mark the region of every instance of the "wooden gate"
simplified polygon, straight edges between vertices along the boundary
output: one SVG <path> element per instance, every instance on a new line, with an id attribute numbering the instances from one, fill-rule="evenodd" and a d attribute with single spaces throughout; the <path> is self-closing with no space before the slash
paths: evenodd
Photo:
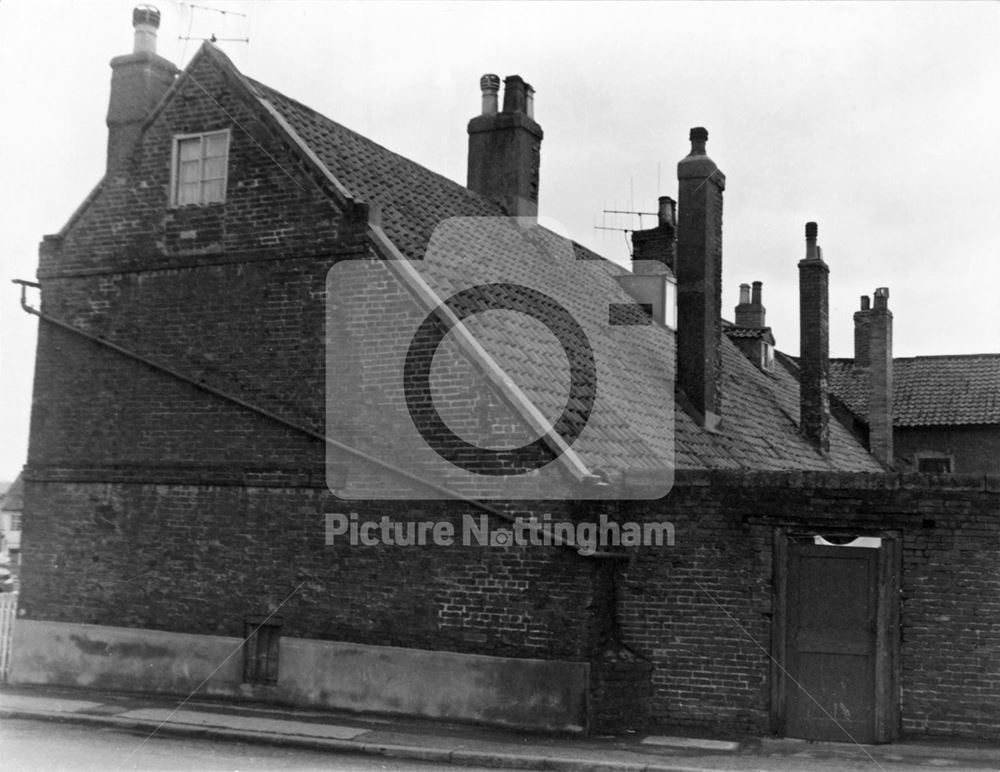
<path id="1" fill-rule="evenodd" d="M 829 535 L 830 541 L 816 534 L 779 535 L 776 626 L 773 642 L 776 652 L 775 684 L 773 715 L 775 732 L 786 736 L 815 740 L 872 742 L 888 742 L 897 735 L 898 699 L 895 670 L 898 629 L 898 574 L 895 539 L 870 536 L 860 541 Z"/>

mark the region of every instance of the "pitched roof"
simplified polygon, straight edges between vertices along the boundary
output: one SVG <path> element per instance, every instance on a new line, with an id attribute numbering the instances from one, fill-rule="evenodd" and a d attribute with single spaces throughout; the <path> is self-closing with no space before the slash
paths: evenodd
<path id="1" fill-rule="evenodd" d="M 893 424 L 900 427 L 1000 424 L 1000 354 L 924 356 L 893 359 Z M 832 359 L 830 365 L 830 388 L 859 419 L 867 420 L 868 406 L 867 369 L 854 367 L 854 359 Z"/>
<path id="2" fill-rule="evenodd" d="M 643 469 L 667 445 L 674 451 L 676 468 L 878 471 L 881 467 L 845 429 L 831 422 L 831 454 L 821 455 L 798 433 L 798 381 L 783 367 L 766 374 L 750 363 L 724 334 L 721 341 L 723 356 L 723 429 L 717 433 L 704 430 L 681 408 L 674 410 L 674 437 L 647 417 L 673 398 L 671 372 L 675 349 L 674 333 L 658 326 L 654 345 L 619 346 L 609 337 L 606 324 L 586 328 L 597 357 L 615 365 L 601 386 L 609 393 L 615 409 L 591 423 L 573 447 L 587 463 L 605 470 Z M 188 66 L 189 71 L 204 52 L 235 76 L 271 117 L 276 116 L 298 144 L 356 200 L 378 205 L 382 229 L 401 254 L 412 260 L 423 259 L 434 230 L 449 217 L 501 219 L 503 211 L 488 199 L 387 149 L 273 89 L 243 76 L 219 50 L 207 44 Z M 525 285 L 542 289 L 560 286 L 584 307 L 603 304 L 606 323 L 608 303 L 631 301 L 614 277 L 628 271 L 572 242 L 568 251 L 572 259 L 586 261 L 590 270 L 574 272 L 568 282 L 566 264 L 534 260 L 498 244 L 471 267 L 466 255 L 456 252 L 441 259 L 441 284 L 467 286 L 470 269 L 475 269 L 474 281 L 481 282 L 483 266 L 493 266 L 506 277 L 520 277 Z M 551 337 L 530 326 L 493 324 L 476 331 L 498 363 L 541 408 L 558 408 L 563 392 L 552 386 L 565 380 L 565 359 L 551 357 Z M 545 229 L 538 229 L 538 250 L 559 252 L 554 242 L 568 243 Z"/>
<path id="3" fill-rule="evenodd" d="M 0 510 L 5 511 L 19 512 L 23 510 L 23 480 L 20 474 L 10 486 L 0 500 Z"/>

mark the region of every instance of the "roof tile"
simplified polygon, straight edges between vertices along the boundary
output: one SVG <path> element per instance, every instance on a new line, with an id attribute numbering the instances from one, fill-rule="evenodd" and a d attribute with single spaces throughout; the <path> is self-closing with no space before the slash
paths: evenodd
<path id="1" fill-rule="evenodd" d="M 581 456 L 603 468 L 642 469 L 654 450 L 670 445 L 678 469 L 831 470 L 876 471 L 881 468 L 860 444 L 836 421 L 831 422 L 830 454 L 822 456 L 798 433 L 798 382 L 782 364 L 768 374 L 753 366 L 724 333 L 722 339 L 724 383 L 721 432 L 702 430 L 683 409 L 676 408 L 673 436 L 648 420 L 652 403 L 671 398 L 672 375 L 662 363 L 674 361 L 675 344 L 673 332 L 661 327 L 659 351 L 617 351 L 608 340 L 595 342 L 616 364 L 613 383 L 601 385 L 612 390 L 617 419 L 607 415 L 585 442 L 583 436 L 574 446 Z M 448 217 L 496 217 L 503 214 L 495 204 L 454 182 L 396 154 L 266 86 L 250 81 L 259 98 L 266 99 L 304 140 L 333 175 L 358 199 L 380 204 L 382 227 L 399 250 L 410 259 L 422 259 L 434 229 Z M 566 366 L 546 355 L 543 343 L 525 334 L 525 326 L 500 324 L 484 327 L 482 333 L 501 366 L 542 406 L 560 397 L 558 368 Z M 581 302 L 594 299 L 630 301 L 613 277 L 626 271 L 574 243 L 575 258 L 597 261 L 602 270 L 581 272 L 575 291 Z M 546 282 L 566 282 L 565 272 L 552 265 L 552 270 L 523 276 L 525 285 L 544 287 Z M 458 255 L 443 271 L 455 275 L 441 277 L 445 285 L 469 270 Z M 518 258 L 499 248 L 487 259 L 508 262 Z M 517 264 L 505 265 L 517 275 Z"/>

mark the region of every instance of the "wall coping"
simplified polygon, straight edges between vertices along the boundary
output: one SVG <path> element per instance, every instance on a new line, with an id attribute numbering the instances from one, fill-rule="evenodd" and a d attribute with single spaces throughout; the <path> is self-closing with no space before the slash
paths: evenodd
<path id="1" fill-rule="evenodd" d="M 692 488 L 710 486 L 724 486 L 754 488 L 816 489 L 873 490 L 972 491 L 1000 495 L 1000 475 L 935 475 L 912 473 L 874 472 L 786 471 L 726 470 L 689 470 L 675 470 L 674 488 Z"/>

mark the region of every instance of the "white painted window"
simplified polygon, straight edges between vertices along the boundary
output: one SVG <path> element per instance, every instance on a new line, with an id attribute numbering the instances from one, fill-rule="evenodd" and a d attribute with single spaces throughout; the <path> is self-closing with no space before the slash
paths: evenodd
<path id="1" fill-rule="evenodd" d="M 665 288 L 664 323 L 666 327 L 673 330 L 677 330 L 677 284 L 675 279 L 670 275 L 665 278 Z"/>
<path id="2" fill-rule="evenodd" d="M 774 367 L 774 347 L 768 342 L 764 341 L 762 346 L 761 357 L 761 368 L 766 371 L 772 371 Z"/>
<path id="3" fill-rule="evenodd" d="M 201 205 L 224 202 L 226 197 L 229 141 L 229 129 L 215 132 L 178 136 L 174 137 L 172 180 L 172 206 Z"/>

